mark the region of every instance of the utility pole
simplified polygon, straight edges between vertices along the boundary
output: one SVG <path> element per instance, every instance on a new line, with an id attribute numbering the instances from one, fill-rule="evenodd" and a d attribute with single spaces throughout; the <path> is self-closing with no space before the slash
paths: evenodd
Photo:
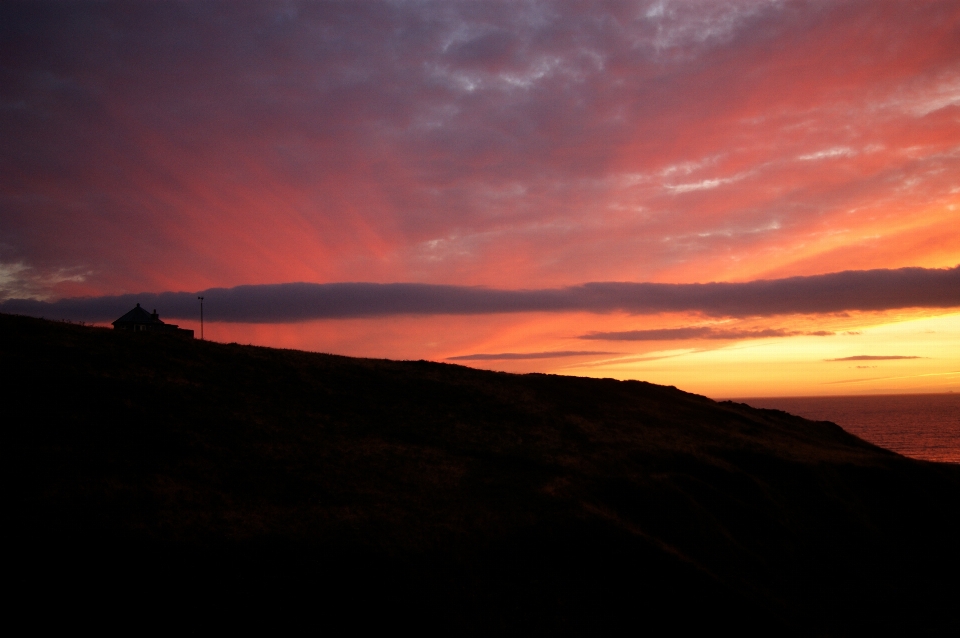
<path id="1" fill-rule="evenodd" d="M 200 301 L 200 311 L 201 333 L 201 340 L 205 339 L 204 338 L 203 333 L 203 304 L 204 296 L 198 296 L 198 300 Z"/>

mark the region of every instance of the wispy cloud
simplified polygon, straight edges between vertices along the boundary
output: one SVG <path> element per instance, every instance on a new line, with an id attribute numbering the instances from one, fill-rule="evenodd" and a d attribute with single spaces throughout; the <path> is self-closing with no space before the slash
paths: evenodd
<path id="1" fill-rule="evenodd" d="M 855 151 L 847 147 L 836 147 L 798 156 L 797 159 L 801 161 L 813 161 L 841 157 L 849 157 L 855 155 Z"/>
<path id="2" fill-rule="evenodd" d="M 507 353 L 489 354 L 483 353 L 448 357 L 447 360 L 456 361 L 474 361 L 497 360 L 526 360 L 545 359 L 562 358 L 595 355 L 614 355 L 619 353 L 614 352 L 596 351 L 550 351 L 546 352 L 516 353 Z"/>
<path id="3" fill-rule="evenodd" d="M 855 356 L 832 359 L 825 359 L 825 361 L 833 362 L 854 361 L 870 361 L 893 360 L 916 359 L 924 358 L 917 356 L 884 356 L 862 355 Z"/>
<path id="4" fill-rule="evenodd" d="M 724 340 L 774 338 L 779 337 L 806 336 L 832 336 L 836 333 L 828 331 L 795 331 L 780 329 L 755 329 L 739 330 L 719 329 L 708 327 L 684 327 L 676 328 L 610 332 L 597 332 L 581 335 L 579 339 L 619 341 L 656 341 L 702 339 Z"/>
<path id="5" fill-rule="evenodd" d="M 632 364 L 669 359 L 673 359 L 701 353 L 710 349 L 701 349 L 685 348 L 680 350 L 662 351 L 640 355 L 631 355 L 619 357 L 611 359 L 595 360 L 585 362 L 575 363 L 565 366 L 565 368 L 591 368 L 614 367 Z"/>
<path id="6" fill-rule="evenodd" d="M 707 190 L 714 189 L 720 186 L 738 181 L 739 178 L 715 178 L 711 179 L 705 179 L 698 182 L 670 185 L 664 185 L 667 189 L 675 193 L 683 193 L 702 190 Z"/>
<path id="7" fill-rule="evenodd" d="M 885 380 L 890 380 L 911 379 L 928 377 L 956 376 L 960 375 L 960 371 L 950 371 L 946 372 L 939 372 L 910 375 L 896 376 L 859 378 L 834 381 L 823 382 L 822 385 L 846 384 L 865 383 L 872 381 Z"/>
<path id="8" fill-rule="evenodd" d="M 51 291 L 59 285 L 68 282 L 77 283 L 84 282 L 89 273 L 76 268 L 71 269 L 59 268 L 52 271 L 44 272 L 20 262 L 10 263 L 0 263 L 0 300 L 13 298 L 24 299 L 45 300 L 55 296 Z"/>

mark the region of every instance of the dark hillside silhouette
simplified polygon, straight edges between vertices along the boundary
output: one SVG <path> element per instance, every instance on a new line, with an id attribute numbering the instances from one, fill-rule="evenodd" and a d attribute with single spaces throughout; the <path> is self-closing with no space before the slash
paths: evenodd
<path id="1" fill-rule="evenodd" d="M 10 577 L 26 590 L 73 600 L 90 592 L 85 574 L 111 582 L 111 596 L 148 597 L 176 592 L 196 604 L 228 591 L 252 613 L 273 599 L 331 622 L 433 625 L 447 632 L 581 633 L 624 626 L 640 634 L 732 627 L 743 633 L 826 635 L 949 632 L 957 623 L 960 516 L 960 467 L 910 460 L 866 443 L 831 424 L 708 398 L 649 383 L 481 371 L 449 364 L 376 360 L 178 339 L 0 315 L 3 428 L 13 485 L 9 521 L 18 562 Z"/>

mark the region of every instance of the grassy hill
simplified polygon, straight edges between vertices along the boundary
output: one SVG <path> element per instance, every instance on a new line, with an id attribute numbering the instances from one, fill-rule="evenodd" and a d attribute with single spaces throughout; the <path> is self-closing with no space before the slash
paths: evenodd
<path id="1" fill-rule="evenodd" d="M 313 610 L 342 619 L 361 602 L 366 610 L 352 623 L 427 623 L 454 633 L 500 631 L 571 633 L 626 626 L 649 631 L 732 626 L 746 632 L 833 635 L 902 631 L 948 634 L 958 627 L 956 575 L 960 566 L 960 467 L 910 460 L 860 440 L 836 426 L 639 382 L 487 372 L 448 364 L 363 359 L 136 334 L 0 314 L 4 448 L 11 460 L 12 574 L 56 600 L 80 596 L 93 574 L 117 596 L 146 591 L 195 602 L 197 592 L 231 592 L 234 600 Z"/>

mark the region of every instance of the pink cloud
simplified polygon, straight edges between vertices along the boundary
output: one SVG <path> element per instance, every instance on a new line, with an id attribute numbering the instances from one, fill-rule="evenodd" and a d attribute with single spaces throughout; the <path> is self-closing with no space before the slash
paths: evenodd
<path id="1" fill-rule="evenodd" d="M 32 4 L 4 7 L 0 105 L 0 208 L 0 264 L 24 264 L 52 297 L 304 281 L 402 281 L 511 288 L 565 286 L 590 281 L 736 281 L 863 268 L 954 266 L 960 255 L 952 206 L 960 205 L 960 13 L 954 3 L 707 3 L 657 6 L 573 4 L 474 3 L 423 5 L 325 4 L 69 5 L 54 13 Z M 57 272 L 84 272 L 83 282 L 56 279 Z"/>

